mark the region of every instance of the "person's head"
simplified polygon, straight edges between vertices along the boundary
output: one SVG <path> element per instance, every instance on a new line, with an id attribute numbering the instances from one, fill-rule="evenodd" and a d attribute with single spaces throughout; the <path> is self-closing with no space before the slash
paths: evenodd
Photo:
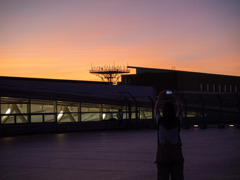
<path id="1" fill-rule="evenodd" d="M 171 102 L 166 102 L 163 107 L 163 117 L 167 118 L 176 117 L 176 112 L 174 104 Z"/>

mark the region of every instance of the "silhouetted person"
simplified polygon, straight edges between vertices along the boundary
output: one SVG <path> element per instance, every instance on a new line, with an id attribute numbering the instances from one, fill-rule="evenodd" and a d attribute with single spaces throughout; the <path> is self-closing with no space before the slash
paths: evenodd
<path id="1" fill-rule="evenodd" d="M 123 120 L 123 113 L 122 109 L 119 109 L 117 114 L 118 120 Z"/>
<path id="2" fill-rule="evenodd" d="M 169 180 L 171 176 L 171 180 L 184 180 L 183 172 L 184 160 L 182 153 L 182 145 L 179 133 L 180 131 L 180 121 L 182 109 L 178 100 L 176 96 L 172 95 L 170 96 L 174 96 L 177 103 L 179 107 L 179 114 L 177 115 L 175 107 L 173 103 L 169 101 L 164 104 L 162 110 L 162 117 L 160 114 L 160 109 L 161 97 L 165 91 L 159 94 L 159 97 L 156 103 L 155 109 L 156 117 L 158 128 L 158 148 L 157 152 L 156 161 L 158 172 L 158 180 Z"/>

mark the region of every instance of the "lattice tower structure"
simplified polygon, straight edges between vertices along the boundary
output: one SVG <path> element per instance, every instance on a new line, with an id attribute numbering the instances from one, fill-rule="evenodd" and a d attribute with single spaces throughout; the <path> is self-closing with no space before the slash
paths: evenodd
<path id="1" fill-rule="evenodd" d="M 90 73 L 95 75 L 101 78 L 102 80 L 103 81 L 111 83 L 115 85 L 116 85 L 122 74 L 129 73 L 130 73 L 130 71 L 127 67 L 123 66 L 99 66 L 95 67 L 91 67 Z"/>

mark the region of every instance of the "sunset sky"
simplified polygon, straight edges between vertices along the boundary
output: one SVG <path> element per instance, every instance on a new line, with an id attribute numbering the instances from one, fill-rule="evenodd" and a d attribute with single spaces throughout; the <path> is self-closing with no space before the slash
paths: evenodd
<path id="1" fill-rule="evenodd" d="M 127 65 L 154 68 L 170 69 L 174 65 L 176 70 L 183 70 L 240 76 L 240 0 L 0 0 L 0 76 L 35 77 L 44 78 L 84 80 L 101 80 L 88 72 L 91 66 L 118 65 Z"/>

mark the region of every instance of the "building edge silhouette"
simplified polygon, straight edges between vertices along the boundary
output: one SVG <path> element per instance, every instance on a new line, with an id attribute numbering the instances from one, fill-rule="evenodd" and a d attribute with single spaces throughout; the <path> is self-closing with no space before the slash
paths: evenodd
<path id="1" fill-rule="evenodd" d="M 240 77 L 234 76 L 220 75 L 173 70 L 159 69 L 128 66 L 128 68 L 136 68 L 136 74 L 126 75 L 122 75 L 122 81 L 115 86 L 111 84 L 103 82 L 65 80 L 31 78 L 9 77 L 0 76 L 0 120 L 0 135 L 5 136 L 18 134 L 35 133 L 63 132 L 87 130 L 92 129 L 107 129 L 155 127 L 154 112 L 154 104 L 159 91 L 164 90 L 175 90 L 177 95 L 181 101 L 184 108 L 184 119 L 181 125 L 186 128 L 195 127 L 206 128 L 210 124 L 216 125 L 220 128 L 230 125 L 235 127 L 239 127 L 240 107 Z"/>

